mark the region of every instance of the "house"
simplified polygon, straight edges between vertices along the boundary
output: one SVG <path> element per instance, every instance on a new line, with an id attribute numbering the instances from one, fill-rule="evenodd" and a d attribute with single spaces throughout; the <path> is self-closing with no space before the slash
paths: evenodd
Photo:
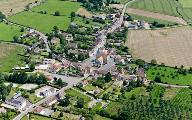
<path id="1" fill-rule="evenodd" d="M 53 37 L 50 42 L 52 46 L 53 45 L 57 45 L 59 42 L 60 41 L 59 38 Z"/>
<path id="2" fill-rule="evenodd" d="M 143 82 L 145 82 L 147 80 L 146 77 L 145 71 L 144 68 L 138 68 L 136 72 L 137 75 L 140 81 L 141 80 Z"/>
<path id="3" fill-rule="evenodd" d="M 17 93 L 14 97 L 5 101 L 5 104 L 15 107 L 13 108 L 16 109 L 20 111 L 24 110 L 32 105 L 31 103 L 21 96 L 21 93 Z"/>
<path id="4" fill-rule="evenodd" d="M 129 29 L 138 29 L 139 28 L 137 24 L 134 24 L 127 21 L 125 21 L 124 24 L 124 26 L 128 28 Z"/>
<path id="5" fill-rule="evenodd" d="M 69 44 L 68 42 L 69 48 L 73 49 L 77 49 L 78 48 L 77 43 L 73 42 L 69 42 Z"/>
<path id="6" fill-rule="evenodd" d="M 72 34 L 71 34 L 64 32 L 61 34 L 64 38 L 64 39 L 68 41 L 68 42 L 73 41 L 73 37 Z"/>
<path id="7" fill-rule="evenodd" d="M 62 67 L 61 63 L 54 63 L 56 64 L 52 64 L 48 67 L 47 71 L 51 73 L 57 73 Z"/>
<path id="8" fill-rule="evenodd" d="M 116 16 L 116 14 L 110 14 L 106 16 L 108 17 L 107 18 L 111 20 L 113 20 Z"/>
<path id="9" fill-rule="evenodd" d="M 89 83 L 88 80 L 84 80 L 80 82 L 77 84 L 77 86 L 82 87 L 84 87 Z"/>
<path id="10" fill-rule="evenodd" d="M 44 66 L 46 64 L 54 64 L 55 63 L 55 59 L 49 59 L 45 58 L 43 61 Z"/>
<path id="11" fill-rule="evenodd" d="M 36 65 L 35 68 L 35 70 L 43 70 L 44 71 L 48 69 L 49 65 L 45 64 L 42 65 L 41 63 L 40 65 Z"/>
<path id="12" fill-rule="evenodd" d="M 106 19 L 106 15 L 102 14 L 103 15 L 96 15 L 92 16 L 93 19 L 98 20 L 105 20 Z"/>
<path id="13" fill-rule="evenodd" d="M 47 89 L 44 91 L 40 92 L 40 96 L 46 97 L 54 93 L 55 91 L 55 89 L 53 88 L 49 88 L 51 89 Z"/>
<path id="14" fill-rule="evenodd" d="M 26 67 L 15 67 L 11 69 L 13 70 L 29 70 L 30 69 L 28 65 L 24 66 Z"/>

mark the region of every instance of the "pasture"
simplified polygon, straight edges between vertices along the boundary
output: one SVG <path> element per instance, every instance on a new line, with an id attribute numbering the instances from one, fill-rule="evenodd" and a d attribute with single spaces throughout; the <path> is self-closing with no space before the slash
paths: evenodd
<path id="1" fill-rule="evenodd" d="M 0 72 L 9 72 L 12 68 L 13 67 L 16 65 L 22 65 L 23 63 L 21 59 L 23 58 L 17 54 L 22 53 L 24 48 L 20 46 L 16 45 L 7 44 L 3 43 L 0 43 Z"/>
<path id="2" fill-rule="evenodd" d="M 26 26 L 36 29 L 42 32 L 47 33 L 51 32 L 54 26 L 58 26 L 60 29 L 65 30 L 67 29 L 69 25 L 71 20 L 70 16 L 71 12 L 75 12 L 80 8 L 80 4 L 77 2 L 73 2 L 57 0 L 48 0 L 43 4 L 39 6 L 33 8 L 29 11 L 25 11 L 10 17 L 8 19 L 13 22 Z M 60 14 L 60 16 L 55 16 L 53 15 L 57 10 Z M 46 14 L 39 13 L 42 11 L 46 11 L 48 13 Z"/>
<path id="3" fill-rule="evenodd" d="M 129 5 L 129 7 L 133 8 L 140 9 L 153 12 L 160 13 L 173 16 L 180 17 L 187 21 L 187 22 L 191 22 L 192 18 L 192 6 L 189 5 L 189 7 L 183 7 L 184 3 L 189 4 L 185 1 L 187 0 L 183 0 L 185 2 L 182 2 L 182 0 L 176 1 L 177 0 L 139 0 Z"/>
<path id="4" fill-rule="evenodd" d="M 1 11 L 7 16 L 9 16 L 22 11 L 26 8 L 24 7 L 30 3 L 32 3 L 36 1 L 41 1 L 39 0 L 0 0 L 0 11 Z M 11 11 L 12 8 L 12 13 Z"/>
<path id="5" fill-rule="evenodd" d="M 192 28 L 188 26 L 184 27 L 181 27 L 164 29 L 154 30 L 136 30 L 138 31 L 130 30 L 128 33 L 128 39 L 126 43 L 127 45 L 130 49 L 134 57 L 142 59 L 146 61 L 146 62 L 150 62 L 153 59 L 157 60 L 158 64 L 164 63 L 165 65 L 172 66 L 179 66 L 183 65 L 186 67 L 191 67 L 192 65 L 192 53 L 191 55 L 192 47 L 192 42 L 191 38 L 192 32 Z"/>
<path id="6" fill-rule="evenodd" d="M 2 21 L 0 24 L 0 41 L 11 42 L 13 41 L 13 37 L 16 35 L 21 35 L 22 33 L 21 31 L 20 33 L 20 28 L 16 26 L 12 25 L 8 25 L 3 23 Z"/>
<path id="7" fill-rule="evenodd" d="M 161 76 L 161 81 L 164 83 L 172 84 L 185 85 L 191 85 L 192 83 L 192 74 L 182 75 L 184 74 L 180 74 L 176 71 L 178 70 L 173 68 L 167 67 L 165 67 L 161 66 L 163 67 L 157 66 L 150 66 L 148 70 L 146 71 L 147 77 L 147 79 L 152 80 L 154 80 L 156 76 Z"/>

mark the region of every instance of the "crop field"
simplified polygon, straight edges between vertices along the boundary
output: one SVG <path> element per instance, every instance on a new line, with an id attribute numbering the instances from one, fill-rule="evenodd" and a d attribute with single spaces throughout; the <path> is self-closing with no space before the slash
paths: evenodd
<path id="1" fill-rule="evenodd" d="M 0 29 L 1 27 L 0 32 L 0 41 L 4 41 L 9 42 L 13 41 L 13 37 L 16 35 L 21 35 L 22 33 L 21 31 L 20 33 L 20 28 L 13 25 L 8 25 L 3 23 L 3 22 L 1 23 L 0 24 Z"/>
<path id="2" fill-rule="evenodd" d="M 147 22 L 152 24 L 155 20 L 156 21 L 160 24 L 164 24 L 166 26 L 173 25 L 177 24 L 175 22 L 171 22 L 166 20 L 162 20 L 149 17 L 138 15 L 134 14 L 130 14 L 129 12 L 128 16 L 129 15 L 134 19 L 139 20 L 143 20 Z"/>
<path id="3" fill-rule="evenodd" d="M 188 5 L 189 4 L 185 1 L 187 0 L 183 0 L 185 2 L 182 2 L 182 0 L 176 1 L 177 0 L 139 0 L 129 5 L 129 7 L 136 8 L 136 9 L 140 9 L 148 11 L 160 13 L 168 15 L 180 17 L 187 21 L 187 22 L 191 22 L 192 18 L 192 6 L 185 7 L 186 5 L 186 4 Z"/>
<path id="4" fill-rule="evenodd" d="M 166 21 L 168 21 L 184 25 L 187 25 L 187 22 L 181 18 L 179 17 L 172 16 L 159 13 L 156 13 L 148 11 L 141 10 L 137 9 L 129 8 L 127 9 L 127 13 L 129 13 L 133 14 L 147 17 L 152 18 L 158 19 Z"/>
<path id="5" fill-rule="evenodd" d="M 179 0 L 181 4 L 184 8 L 191 8 L 192 6 L 192 0 Z"/>
<path id="6" fill-rule="evenodd" d="M 186 67 L 191 67 L 192 65 L 192 53 L 191 55 L 192 47 L 192 41 L 191 37 L 192 33 L 192 28 L 188 26 L 186 27 L 181 27 L 165 29 L 153 30 L 139 30 L 135 31 L 133 30 L 129 31 L 128 35 L 128 39 L 126 43 L 130 49 L 134 57 L 142 59 L 148 62 L 149 62 L 153 59 L 157 60 L 158 64 L 164 63 L 165 65 L 172 66 L 179 66 L 183 65 Z"/>
<path id="7" fill-rule="evenodd" d="M 185 75 L 177 73 L 177 69 L 172 68 L 168 67 L 164 67 L 150 66 L 150 68 L 146 71 L 147 77 L 150 80 L 154 80 L 156 76 L 161 76 L 161 81 L 164 83 L 172 84 L 185 85 L 192 85 L 192 74 L 189 74 Z"/>
<path id="8" fill-rule="evenodd" d="M 36 1 L 41 1 L 39 0 L 0 0 L 0 11 L 2 11 L 5 15 L 9 16 L 22 11 L 26 8 L 24 7 L 30 3 L 32 3 Z M 11 11 L 12 8 L 12 13 Z"/>
<path id="9" fill-rule="evenodd" d="M 68 27 L 70 23 L 71 18 L 70 17 L 71 12 L 75 12 L 80 8 L 80 4 L 76 2 L 63 1 L 59 0 L 48 0 L 47 2 L 39 6 L 32 8 L 33 9 L 29 11 L 25 11 L 15 15 L 8 18 L 9 20 L 22 25 L 34 28 L 42 32 L 47 33 L 51 32 L 54 26 L 58 26 L 61 29 L 66 30 Z M 60 15 L 61 16 L 56 16 L 52 15 L 57 11 L 59 11 Z M 46 14 L 38 13 L 42 11 L 46 11 L 48 13 Z"/>
<path id="10" fill-rule="evenodd" d="M 18 53 L 22 53 L 23 51 L 23 47 L 15 45 L 0 43 L 0 72 L 9 72 L 14 65 L 21 65 L 22 63 L 21 56 L 18 55 Z"/>

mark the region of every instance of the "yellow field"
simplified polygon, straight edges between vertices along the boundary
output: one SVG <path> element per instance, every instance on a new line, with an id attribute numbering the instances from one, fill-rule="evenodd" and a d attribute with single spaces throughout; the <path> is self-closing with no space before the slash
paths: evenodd
<path id="1" fill-rule="evenodd" d="M 26 8 L 24 7 L 30 3 L 32 3 L 36 1 L 41 1 L 39 0 L 0 0 L 0 11 L 1 11 L 6 15 L 8 16 L 22 11 Z M 10 12 L 11 10 L 12 8 L 12 12 Z"/>
<path id="2" fill-rule="evenodd" d="M 183 65 L 186 67 L 191 67 L 192 65 L 192 28 L 188 26 L 186 27 L 182 27 L 166 29 L 154 30 L 137 30 L 129 31 L 128 36 L 127 44 L 131 51 L 134 57 L 143 59 L 144 60 L 148 62 L 149 62 L 153 59 L 157 60 L 158 64 L 165 63 L 166 65 L 173 66 L 179 66 Z"/>

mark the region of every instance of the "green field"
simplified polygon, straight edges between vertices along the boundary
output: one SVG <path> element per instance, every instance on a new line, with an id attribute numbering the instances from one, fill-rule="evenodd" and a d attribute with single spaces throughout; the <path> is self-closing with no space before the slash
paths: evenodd
<path id="1" fill-rule="evenodd" d="M 86 96 L 83 94 L 77 91 L 72 89 L 69 89 L 65 91 L 68 96 L 73 97 L 79 97 L 84 99 L 85 103 L 89 102 L 91 99 L 87 96 Z"/>
<path id="2" fill-rule="evenodd" d="M 0 43 L 0 69 L 1 67 L 0 72 L 9 72 L 12 68 L 13 67 L 15 66 L 13 65 L 22 65 L 23 63 L 21 59 L 22 57 L 17 54 L 21 53 L 22 55 L 23 51 L 24 48 L 20 46 L 16 45 L 7 44 L 3 43 Z"/>
<path id="3" fill-rule="evenodd" d="M 129 5 L 129 7 L 141 9 L 154 12 L 165 14 L 173 16 L 177 16 L 182 18 L 189 22 L 191 22 L 192 20 L 192 6 L 185 8 L 184 8 L 182 4 L 186 3 L 187 5 L 188 3 L 186 1 L 184 2 L 181 1 L 181 2 L 174 0 L 139 0 Z"/>
<path id="4" fill-rule="evenodd" d="M 162 96 L 163 98 L 164 91 L 165 93 L 165 88 L 161 86 L 157 85 L 154 85 L 152 90 L 150 94 L 152 98 L 152 103 L 157 106 L 159 105 L 159 101 Z"/>
<path id="5" fill-rule="evenodd" d="M 177 85 L 175 84 L 182 85 L 192 85 L 192 74 L 189 74 L 185 75 L 179 74 L 177 73 L 177 69 L 171 68 L 170 67 L 150 66 L 150 68 L 146 71 L 147 77 L 147 79 L 152 80 L 154 80 L 157 75 L 161 76 L 161 81 L 164 83 L 173 84 Z"/>
<path id="6" fill-rule="evenodd" d="M 45 3 L 39 6 L 35 7 L 31 10 L 29 11 L 25 11 L 17 14 L 8 18 L 9 20 L 22 25 L 34 28 L 45 33 L 50 33 L 54 26 L 58 26 L 61 29 L 66 30 L 68 27 L 70 23 L 71 18 L 70 17 L 71 12 L 75 12 L 80 8 L 80 4 L 77 2 L 73 2 L 57 0 L 49 0 Z M 52 15 L 57 11 L 59 11 L 60 15 L 61 16 L 56 16 Z M 48 13 L 46 14 L 42 14 L 38 12 L 45 11 Z"/>
<path id="7" fill-rule="evenodd" d="M 16 35 L 21 35 L 22 33 L 21 31 L 20 33 L 20 28 L 15 26 L 16 25 L 9 25 L 5 24 L 2 22 L 0 22 L 0 41 L 11 42 L 13 41 L 13 37 Z"/>

